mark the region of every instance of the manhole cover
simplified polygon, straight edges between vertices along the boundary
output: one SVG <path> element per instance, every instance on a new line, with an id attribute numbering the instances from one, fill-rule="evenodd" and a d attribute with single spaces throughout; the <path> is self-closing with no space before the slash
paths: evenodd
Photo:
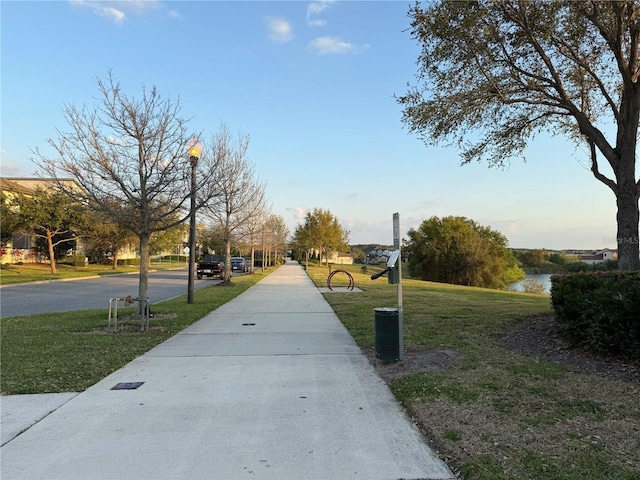
<path id="1" fill-rule="evenodd" d="M 113 388 L 112 386 L 111 390 L 133 390 L 139 388 L 142 384 L 143 386 L 144 382 L 123 382 L 116 384 Z"/>

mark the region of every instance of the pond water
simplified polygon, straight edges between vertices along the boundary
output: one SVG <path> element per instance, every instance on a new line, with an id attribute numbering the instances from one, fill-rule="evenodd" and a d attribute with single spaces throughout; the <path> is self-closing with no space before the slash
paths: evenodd
<path id="1" fill-rule="evenodd" d="M 553 274 L 526 274 L 523 280 L 508 285 L 506 289 L 513 291 L 523 291 L 522 281 L 529 279 L 538 281 L 546 287 L 546 293 L 550 293 L 551 283 L 550 279 Z"/>

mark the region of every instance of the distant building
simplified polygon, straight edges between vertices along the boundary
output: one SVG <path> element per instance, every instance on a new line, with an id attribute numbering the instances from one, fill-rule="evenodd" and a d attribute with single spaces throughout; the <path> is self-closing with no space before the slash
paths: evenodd
<path id="1" fill-rule="evenodd" d="M 35 249 L 36 244 L 35 237 L 16 232 L 12 238 L 0 247 L 0 263 L 36 262 L 43 260 L 44 256 Z M 0 177 L 0 186 L 1 194 L 8 198 L 19 195 L 33 196 L 38 189 L 48 191 L 57 191 L 56 182 L 50 178 L 26 177 Z M 118 252 L 118 259 L 138 258 L 138 245 L 127 245 Z M 80 185 L 72 178 L 58 180 L 71 189 L 81 189 Z M 70 250 L 78 252 L 85 252 L 81 239 L 77 239 L 74 243 L 70 243 Z"/>
<path id="2" fill-rule="evenodd" d="M 34 262 L 40 259 L 40 257 L 35 250 L 35 238 L 30 235 L 19 233 L 15 233 L 11 239 L 1 246 L 0 253 L 0 262 L 5 263 L 30 262 Z M 1 194 L 8 199 L 19 195 L 32 196 L 38 189 L 42 189 L 46 191 L 51 191 L 56 189 L 53 179 L 30 177 L 0 177 L 0 186 Z M 62 182 L 74 188 L 80 188 L 76 181 L 72 179 L 61 179 Z"/>
<path id="3" fill-rule="evenodd" d="M 618 260 L 618 250 L 603 249 L 595 252 L 595 254 L 589 255 L 580 255 L 580 261 L 588 264 L 592 264 L 599 263 L 609 260 Z"/>
<path id="4" fill-rule="evenodd" d="M 331 264 L 335 264 L 338 265 L 342 264 L 346 264 L 350 265 L 354 263 L 354 258 L 351 254 L 342 252 L 335 252 L 330 254 L 326 261 Z"/>

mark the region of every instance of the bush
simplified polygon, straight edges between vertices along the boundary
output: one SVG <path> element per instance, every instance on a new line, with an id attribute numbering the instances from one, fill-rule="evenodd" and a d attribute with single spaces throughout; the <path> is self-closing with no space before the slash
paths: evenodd
<path id="1" fill-rule="evenodd" d="M 161 262 L 186 263 L 189 261 L 189 257 L 185 255 L 177 255 L 173 254 L 171 255 L 167 255 L 161 256 L 157 259 L 154 261 Z"/>
<path id="2" fill-rule="evenodd" d="M 589 272 L 612 271 L 618 271 L 618 260 L 604 260 L 606 261 L 591 264 L 587 263 L 581 261 L 568 263 L 564 267 L 565 271 L 570 272 Z"/>
<path id="3" fill-rule="evenodd" d="M 546 293 L 546 286 L 542 283 L 534 279 L 524 279 L 521 283 L 523 291 L 526 293 L 529 293 L 542 295 Z"/>
<path id="4" fill-rule="evenodd" d="M 551 300 L 556 316 L 558 333 L 574 345 L 584 347 L 597 353 L 640 359 L 640 272 L 586 272 L 567 275 L 556 275 L 551 278 Z"/>
<path id="5" fill-rule="evenodd" d="M 86 256 L 82 254 L 71 254 L 73 255 L 68 255 L 61 259 L 58 263 L 62 265 L 69 265 L 77 267 L 83 267 L 88 265 L 88 260 Z"/>
<path id="6" fill-rule="evenodd" d="M 139 266 L 140 264 L 140 259 L 138 258 L 132 258 L 128 259 L 118 259 L 116 263 L 120 266 L 128 265 L 133 266 Z"/>

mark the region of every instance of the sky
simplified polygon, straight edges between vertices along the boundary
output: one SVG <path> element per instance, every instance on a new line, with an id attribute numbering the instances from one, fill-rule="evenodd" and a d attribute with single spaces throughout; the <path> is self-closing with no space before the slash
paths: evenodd
<path id="1" fill-rule="evenodd" d="M 616 248 L 615 196 L 588 170 L 588 151 L 562 136 L 539 136 L 526 152 L 526 160 L 514 159 L 506 169 L 491 168 L 483 162 L 460 166 L 460 152 L 455 148 L 426 146 L 402 124 L 402 108 L 395 99 L 415 83 L 420 45 L 410 36 L 408 11 L 412 1 L 91 1 L 83 0 L 39 2 L 3 0 L 0 4 L 1 30 L 1 61 L 0 174 L 5 177 L 33 176 L 37 168 L 32 161 L 35 148 L 50 155 L 46 141 L 69 129 L 61 112 L 66 105 L 94 105 L 100 100 L 97 82 L 111 71 L 128 96 L 141 97 L 142 87 L 156 87 L 163 97 L 179 101 L 191 131 L 212 135 L 225 123 L 232 133 L 250 135 L 248 158 L 263 183 L 274 214 L 282 216 L 292 233 L 308 211 L 318 207 L 330 211 L 350 233 L 350 244 L 393 244 L 393 213 L 399 213 L 401 234 L 433 216 L 464 216 L 504 234 L 513 248 L 579 249 Z"/>

